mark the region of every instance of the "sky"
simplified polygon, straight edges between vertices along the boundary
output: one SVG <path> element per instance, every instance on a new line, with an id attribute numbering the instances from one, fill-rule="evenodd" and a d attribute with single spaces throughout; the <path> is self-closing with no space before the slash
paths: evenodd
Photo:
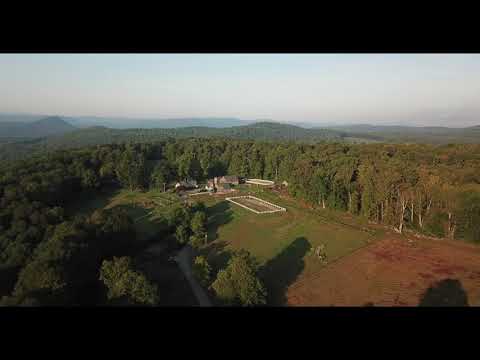
<path id="1" fill-rule="evenodd" d="M 480 54 L 0 54 L 0 112 L 41 114 L 71 116 L 94 116 L 144 118 L 231 117 L 250 120 L 267 119 L 278 121 L 347 124 L 357 123 L 423 125 L 467 126 L 480 124 Z"/>

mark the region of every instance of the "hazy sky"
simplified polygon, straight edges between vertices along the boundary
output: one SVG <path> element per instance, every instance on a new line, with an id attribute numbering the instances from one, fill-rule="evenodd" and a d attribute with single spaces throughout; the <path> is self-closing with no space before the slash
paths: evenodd
<path id="1" fill-rule="evenodd" d="M 269 119 L 281 121 L 398 123 L 433 124 L 456 126 L 480 124 L 480 55 L 444 54 L 254 54 L 0 54 L 0 112 L 14 112 L 77 116 L 105 116 L 169 118 L 176 117 L 237 117 L 243 119 Z"/>

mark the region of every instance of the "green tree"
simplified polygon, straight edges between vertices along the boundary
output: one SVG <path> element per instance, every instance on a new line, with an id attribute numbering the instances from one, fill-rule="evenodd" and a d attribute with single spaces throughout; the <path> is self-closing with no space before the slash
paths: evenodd
<path id="1" fill-rule="evenodd" d="M 95 188 L 99 187 L 100 183 L 98 178 L 94 171 L 90 169 L 87 169 L 83 172 L 82 177 L 82 186 L 85 188 Z"/>
<path id="2" fill-rule="evenodd" d="M 136 234 L 135 227 L 133 221 L 126 211 L 125 209 L 117 208 L 107 210 L 103 209 L 97 210 L 90 216 L 90 222 L 96 226 L 96 241 L 103 257 L 107 257 L 123 255 L 127 253 L 135 242 Z"/>
<path id="3" fill-rule="evenodd" d="M 192 268 L 193 275 L 196 277 L 203 286 L 208 286 L 210 282 L 211 278 L 211 268 L 207 260 L 204 256 L 199 256 L 195 257 L 194 262 Z"/>
<path id="4" fill-rule="evenodd" d="M 258 265 L 253 257 L 247 251 L 243 250 L 232 256 L 228 263 L 227 267 L 219 272 L 216 279 L 212 284 L 212 288 L 215 292 L 218 298 L 228 304 L 247 306 L 266 304 L 266 300 L 267 292 L 264 286 L 258 277 Z"/>
<path id="5" fill-rule="evenodd" d="M 200 161 L 197 159 L 196 154 L 190 152 L 186 152 L 177 160 L 178 164 L 178 175 L 183 179 L 191 178 L 196 179 L 201 178 L 203 173 L 202 167 Z"/>
<path id="6" fill-rule="evenodd" d="M 118 299 L 125 299 L 129 304 L 157 305 L 159 300 L 157 286 L 153 284 L 140 272 L 133 269 L 130 257 L 114 257 L 112 261 L 104 260 L 100 272 L 100 279 L 104 284 L 108 290 L 107 296 L 109 300 Z"/>
<path id="7" fill-rule="evenodd" d="M 145 160 L 143 154 L 136 151 L 132 148 L 128 148 L 123 154 L 121 158 L 116 167 L 116 174 L 118 179 L 122 185 L 133 191 L 137 188 L 144 186 L 145 176 Z"/>
<path id="8" fill-rule="evenodd" d="M 198 212 L 195 212 L 190 223 L 190 226 L 192 231 L 194 235 L 200 237 L 200 238 L 205 236 L 206 230 L 206 224 L 207 218 L 205 212 L 201 211 L 196 211 Z"/>
<path id="9" fill-rule="evenodd" d="M 173 172 L 167 161 L 162 161 L 156 165 L 151 174 L 150 181 L 150 188 L 163 190 L 166 184 L 173 179 Z"/>
<path id="10" fill-rule="evenodd" d="M 189 228 L 183 224 L 181 224 L 177 226 L 175 233 L 175 237 L 178 243 L 183 244 L 187 243 L 189 239 L 190 235 L 189 234 Z"/>

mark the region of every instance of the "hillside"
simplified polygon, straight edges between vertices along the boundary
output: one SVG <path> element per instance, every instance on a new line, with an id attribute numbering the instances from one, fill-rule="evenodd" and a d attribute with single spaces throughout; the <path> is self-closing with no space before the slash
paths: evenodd
<path id="1" fill-rule="evenodd" d="M 169 137 L 175 138 L 198 137 L 212 137 L 272 141 L 290 141 L 310 143 L 325 141 L 354 142 L 366 143 L 370 142 L 415 143 L 445 144 L 450 143 L 480 143 L 480 126 L 465 128 L 389 126 L 355 125 L 340 126 L 324 128 L 308 128 L 287 124 L 266 121 L 242 126 L 235 126 L 223 128 L 207 127 L 200 126 L 162 129 L 144 129 L 140 128 L 130 129 L 114 129 L 106 127 L 94 127 L 82 129 L 58 136 L 51 137 L 45 140 L 44 144 L 48 147 L 76 146 L 113 143 L 132 141 L 140 142 L 153 141 Z"/>
<path id="2" fill-rule="evenodd" d="M 57 117 L 51 117 L 27 124 L 22 125 L 28 127 L 29 136 L 19 131 L 14 135 L 0 137 L 0 160 L 14 160 L 22 158 L 32 153 L 43 151 L 106 144 L 131 142 L 140 143 L 154 142 L 170 138 L 223 138 L 253 140 L 309 143 L 328 142 L 363 143 L 375 142 L 398 143 L 424 143 L 437 144 L 460 143 L 480 143 L 480 126 L 465 128 L 427 127 L 353 125 L 339 126 L 327 128 L 312 128 L 308 129 L 298 126 L 267 121 L 241 126 L 235 126 L 226 128 L 197 126 L 193 127 L 161 128 L 147 129 L 143 128 L 117 129 L 101 126 L 96 126 L 85 128 L 76 128 Z M 32 131 L 36 134 L 35 138 L 31 137 Z"/>
<path id="3" fill-rule="evenodd" d="M 454 143 L 480 143 L 480 126 L 475 126 L 463 128 L 453 128 L 437 126 L 433 127 L 394 126 L 386 126 L 363 124 L 356 124 L 354 125 L 330 126 L 329 129 L 346 132 L 351 137 L 356 137 L 370 139 L 379 141 L 400 143 L 398 142 L 428 143 L 439 144 Z"/>
<path id="4" fill-rule="evenodd" d="M 10 121 L 4 121 L 0 122 L 0 138 L 36 138 L 60 134 L 63 134 L 76 129 L 74 126 L 68 123 L 61 118 L 56 116 L 46 117 L 32 122 Z"/>
<path id="5" fill-rule="evenodd" d="M 249 125 L 226 128 L 192 127 L 164 129 L 115 129 L 99 126 L 76 130 L 65 133 L 27 141 L 9 142 L 0 143 L 0 160 L 14 160 L 23 158 L 29 154 L 40 151 L 117 143 L 135 142 L 140 143 L 153 142 L 170 138 L 188 138 L 192 137 L 207 138 L 225 138 L 270 141 L 287 141 L 313 143 L 325 141 L 342 142 L 345 134 L 336 130 L 320 129 L 306 129 L 296 126 L 270 122 L 262 122 Z"/>

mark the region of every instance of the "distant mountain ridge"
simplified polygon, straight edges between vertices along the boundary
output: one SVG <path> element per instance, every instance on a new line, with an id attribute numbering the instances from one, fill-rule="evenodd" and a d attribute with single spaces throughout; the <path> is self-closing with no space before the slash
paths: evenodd
<path id="1" fill-rule="evenodd" d="M 480 127 L 480 125 L 477 125 L 465 127 L 458 127 L 436 126 L 421 126 L 399 125 L 376 125 L 364 123 L 358 124 L 334 125 L 321 126 L 323 128 L 327 128 L 349 130 L 359 130 L 368 132 L 375 131 L 396 131 L 401 130 L 408 131 L 431 130 L 438 130 L 442 129 L 449 130 L 462 130 L 467 129 L 476 128 Z M 315 126 L 316 129 L 319 126 Z"/>
<path id="2" fill-rule="evenodd" d="M 297 119 L 294 121 L 278 121 L 270 119 L 241 119 L 233 117 L 194 117 L 172 118 L 140 118 L 118 117 L 86 116 L 59 116 L 68 123 L 78 128 L 82 128 L 94 126 L 102 126 L 117 129 L 144 128 L 148 129 L 153 128 L 171 128 L 202 127 L 223 128 L 248 125 L 256 123 L 269 122 L 292 125 L 308 129 L 315 129 L 322 128 L 356 131 L 360 130 L 373 131 L 416 129 L 433 129 L 437 128 L 456 129 L 474 128 L 479 125 L 464 127 L 430 126 L 402 125 L 402 121 L 395 123 L 393 121 L 389 124 L 379 125 L 374 125 L 367 123 L 363 123 L 359 124 L 354 122 L 341 125 L 331 121 L 305 121 Z M 0 123 L 5 122 L 23 123 L 32 122 L 51 116 L 46 115 L 11 113 L 0 113 Z"/>
<path id="3" fill-rule="evenodd" d="M 57 116 L 50 116 L 31 122 L 22 122 L 6 121 L 0 122 L 0 138 L 13 138 L 17 137 L 22 138 L 37 138 L 54 135 L 67 133 L 67 132 L 75 130 L 77 128 Z"/>
<path id="4" fill-rule="evenodd" d="M 473 126 L 462 128 L 457 128 L 441 126 L 428 126 L 416 127 L 412 126 L 390 125 L 351 124 L 353 125 L 328 126 L 327 129 L 342 131 L 353 137 L 365 138 L 369 138 L 380 141 L 391 142 L 411 142 L 418 143 L 422 142 L 433 143 L 480 143 L 480 125 Z"/>
<path id="5" fill-rule="evenodd" d="M 117 143 L 146 143 L 164 140 L 171 138 L 203 138 L 207 139 L 224 138 L 269 141 L 284 141 L 314 143 L 325 141 L 343 142 L 344 133 L 338 131 L 325 129 L 307 129 L 292 125 L 269 122 L 262 122 L 248 125 L 225 128 L 199 127 L 188 127 L 164 129 L 160 128 L 152 129 L 137 128 L 131 129 L 114 129 L 102 126 L 96 126 L 79 129 L 65 133 L 29 140 L 22 139 L 22 141 L 0 143 L 0 159 L 7 160 L 13 160 L 20 159 L 39 151 L 51 150 Z"/>
<path id="6" fill-rule="evenodd" d="M 163 128 L 173 128 L 196 127 L 200 126 L 205 127 L 221 128 L 246 125 L 256 122 L 253 120 L 243 120 L 235 118 L 216 118 L 212 117 L 206 118 L 188 118 L 154 119 L 138 119 L 107 117 L 66 117 L 65 120 L 76 127 L 103 126 L 116 129 L 144 128 L 148 129 Z"/>
<path id="7" fill-rule="evenodd" d="M 337 126 L 311 127 L 307 128 L 286 123 L 268 121 L 247 123 L 243 120 L 231 118 L 200 118 L 172 119 L 168 121 L 184 121 L 183 125 L 190 123 L 194 124 L 216 122 L 216 126 L 178 126 L 169 128 L 157 127 L 142 127 L 143 123 L 135 123 L 136 127 L 123 129 L 113 128 L 98 123 L 88 126 L 84 123 L 80 126 L 71 125 L 80 123 L 72 118 L 66 120 L 57 116 L 50 116 L 31 122 L 0 121 L 0 159 L 18 159 L 38 151 L 125 142 L 142 143 L 154 142 L 171 138 L 203 138 L 207 139 L 222 138 L 268 141 L 302 142 L 309 144 L 320 142 L 361 143 L 377 142 L 390 143 L 427 143 L 434 144 L 463 143 L 480 143 L 480 125 L 465 128 L 429 127 L 417 127 L 407 126 L 358 124 Z M 242 124 L 237 126 L 227 126 L 230 122 Z"/>
<path id="8" fill-rule="evenodd" d="M 306 129 L 292 125 L 269 122 L 254 123 L 254 124 L 224 128 L 202 127 L 198 126 L 166 129 L 161 128 L 153 129 L 134 128 L 130 129 L 114 129 L 98 126 L 77 130 L 68 134 L 46 138 L 45 143 L 56 147 L 65 144 L 78 144 L 79 146 L 83 143 L 93 144 L 129 141 L 138 142 L 153 141 L 169 138 L 185 138 L 189 137 L 212 138 L 218 137 L 225 138 L 244 139 L 270 141 L 295 141 L 312 142 L 336 140 L 341 141 L 344 134 L 340 131 L 321 129 Z"/>

